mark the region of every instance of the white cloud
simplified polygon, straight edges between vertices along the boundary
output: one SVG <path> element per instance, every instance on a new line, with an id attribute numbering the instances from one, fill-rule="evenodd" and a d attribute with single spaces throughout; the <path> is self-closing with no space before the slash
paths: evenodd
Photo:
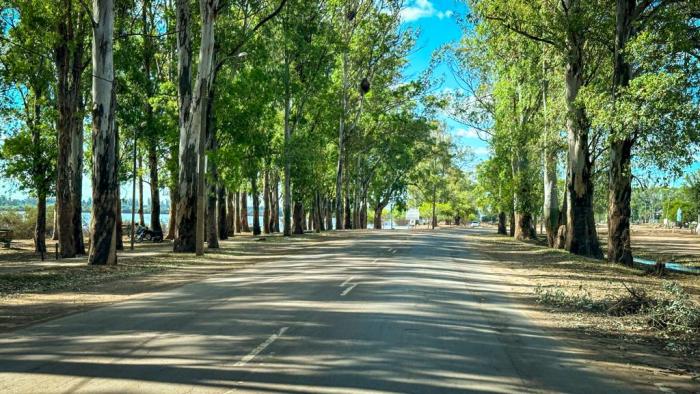
<path id="1" fill-rule="evenodd" d="M 481 147 L 471 147 L 471 151 L 476 155 L 479 156 L 486 156 L 490 155 L 491 152 L 489 147 L 483 146 Z"/>
<path id="2" fill-rule="evenodd" d="M 436 18 L 443 19 L 453 17 L 453 11 L 450 10 L 440 11 L 436 9 L 430 0 L 414 0 L 410 5 L 401 10 L 401 18 L 403 22 L 411 22 L 423 18 L 438 17 Z"/>
<path id="3" fill-rule="evenodd" d="M 477 130 L 473 128 L 466 129 L 464 128 L 459 128 L 454 131 L 454 135 L 457 137 L 470 138 L 468 139 L 479 138 L 479 136 Z"/>

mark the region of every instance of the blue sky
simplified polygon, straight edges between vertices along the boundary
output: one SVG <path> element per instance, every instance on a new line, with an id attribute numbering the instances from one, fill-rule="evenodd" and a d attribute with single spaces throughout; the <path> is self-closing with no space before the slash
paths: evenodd
<path id="1" fill-rule="evenodd" d="M 458 42 L 462 36 L 462 32 L 457 22 L 457 18 L 464 17 L 467 12 L 467 8 L 463 1 L 453 0 L 408 0 L 406 7 L 402 13 L 404 25 L 410 27 L 418 29 L 420 33 L 416 49 L 409 58 L 410 63 L 405 72 L 407 78 L 414 77 L 428 67 L 434 51 L 444 45 Z M 455 142 L 461 145 L 470 147 L 475 157 L 474 164 L 488 157 L 488 150 L 487 143 L 480 139 L 474 131 L 443 115 L 442 120 L 446 123 L 448 132 L 453 136 Z M 446 66 L 442 66 L 435 69 L 436 78 L 442 80 L 439 90 L 447 89 L 458 90 L 459 86 Z"/>

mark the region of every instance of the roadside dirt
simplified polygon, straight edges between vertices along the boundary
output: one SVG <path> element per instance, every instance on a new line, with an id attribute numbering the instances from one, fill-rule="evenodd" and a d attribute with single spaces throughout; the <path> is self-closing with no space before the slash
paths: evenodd
<path id="1" fill-rule="evenodd" d="M 572 349 L 585 349 L 600 354 L 596 359 L 598 367 L 613 371 L 616 376 L 625 376 L 646 390 L 653 391 L 685 393 L 700 393 L 700 338 L 688 340 L 665 336 L 663 332 L 649 327 L 641 316 L 635 315 L 616 317 L 594 312 L 552 307 L 538 303 L 536 287 L 562 289 L 568 294 L 585 294 L 594 301 L 627 293 L 625 286 L 643 288 L 651 295 L 661 292 L 661 285 L 664 280 L 677 281 L 691 296 L 695 302 L 700 302 L 700 278 L 681 275 L 670 275 L 660 278 L 646 274 L 638 270 L 575 256 L 566 253 L 488 233 L 467 235 L 468 240 L 478 245 L 480 252 L 490 260 L 499 261 L 498 268 L 510 284 L 511 295 L 523 304 L 525 313 L 535 322 L 568 342 Z"/>
<path id="2" fill-rule="evenodd" d="M 41 261 L 30 249 L 31 243 L 17 243 L 14 250 L 6 250 L 0 256 L 0 326 L 0 333 L 13 331 L 19 328 L 71 314 L 166 290 L 218 275 L 225 275 L 247 266 L 280 257 L 278 253 L 265 252 L 266 246 L 284 241 L 281 236 L 254 237 L 247 235 L 237 236 L 231 240 L 221 241 L 221 249 L 208 251 L 205 258 L 197 258 L 192 254 L 176 254 L 171 252 L 172 244 L 168 242 L 157 244 L 139 244 L 135 251 L 120 252 L 118 267 L 89 267 L 85 258 Z M 302 237 L 296 237 L 288 242 L 324 241 L 329 235 L 308 234 Z"/>

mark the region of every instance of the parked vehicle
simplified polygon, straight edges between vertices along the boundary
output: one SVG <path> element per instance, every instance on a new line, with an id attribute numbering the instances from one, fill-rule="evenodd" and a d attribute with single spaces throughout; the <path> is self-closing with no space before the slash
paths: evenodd
<path id="1" fill-rule="evenodd" d="M 147 227 L 143 226 L 138 226 L 136 230 L 135 237 L 136 242 L 150 241 L 155 243 L 163 241 L 163 236 L 162 232 L 156 232 L 151 230 Z"/>
<path id="2" fill-rule="evenodd" d="M 480 227 L 480 222 L 476 221 L 472 221 L 470 224 L 470 227 L 473 228 Z"/>

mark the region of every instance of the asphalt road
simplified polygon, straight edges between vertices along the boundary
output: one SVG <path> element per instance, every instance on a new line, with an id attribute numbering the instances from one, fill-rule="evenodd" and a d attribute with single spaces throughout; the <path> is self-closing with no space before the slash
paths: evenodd
<path id="1" fill-rule="evenodd" d="M 0 337 L 0 393 L 56 392 L 123 393 L 139 392 L 190 393 L 286 392 L 297 393 L 420 393 L 509 392 L 624 393 L 631 389 L 592 367 L 584 354 L 570 350 L 558 340 L 532 324 L 508 295 L 503 280 L 463 237 L 465 229 L 432 233 L 399 231 L 357 235 L 316 244 L 292 242 L 287 246 L 271 245 L 269 253 L 281 256 L 239 271 L 229 277 L 218 277 L 129 301 L 57 319 Z"/>

